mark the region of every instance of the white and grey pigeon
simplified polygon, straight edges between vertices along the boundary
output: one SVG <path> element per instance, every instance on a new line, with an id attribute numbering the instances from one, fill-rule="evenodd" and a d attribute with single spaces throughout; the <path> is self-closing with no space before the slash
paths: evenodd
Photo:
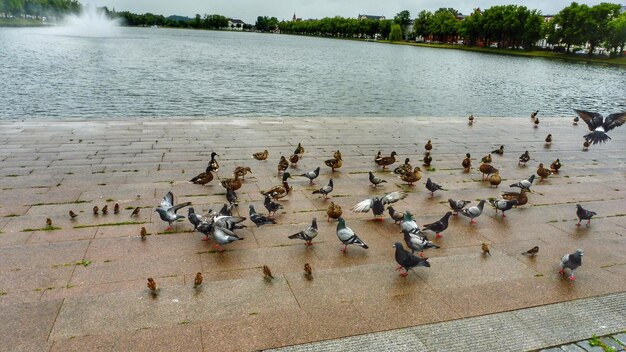
<path id="1" fill-rule="evenodd" d="M 515 199 L 511 200 L 499 199 L 494 199 L 489 201 L 490 204 L 494 207 L 496 211 L 496 216 L 498 212 L 499 209 L 502 213 L 502 217 L 506 217 L 505 212 L 513 208 L 513 206 L 517 205 L 518 201 Z"/>
<path id="2" fill-rule="evenodd" d="M 317 226 L 316 217 L 314 217 L 310 226 L 307 228 L 295 234 L 288 236 L 289 239 L 301 239 L 305 241 L 307 246 L 311 246 L 313 245 L 312 241 L 318 234 L 318 230 Z"/>
<path id="3" fill-rule="evenodd" d="M 371 172 L 369 172 L 369 180 L 371 184 L 375 187 L 382 183 L 387 183 L 387 181 L 378 177 L 377 177 Z"/>
<path id="4" fill-rule="evenodd" d="M 210 234 L 216 241 L 220 245 L 243 239 L 237 236 L 232 231 L 246 227 L 247 226 L 239 224 L 247 219 L 245 217 L 233 216 L 226 216 L 214 214 L 210 219 L 206 219 L 198 226 L 197 230 L 205 235 L 203 241 L 207 241 Z M 217 250 L 223 251 L 223 248 L 217 246 Z"/>
<path id="5" fill-rule="evenodd" d="M 415 251 L 419 251 L 421 253 L 419 255 L 423 257 L 423 253 L 424 249 L 435 248 L 441 248 L 435 244 L 431 241 L 426 238 L 419 235 L 413 235 L 406 231 L 403 231 L 404 239 L 409 249 L 411 249 L 413 254 Z"/>
<path id="6" fill-rule="evenodd" d="M 405 277 L 408 275 L 408 271 L 414 267 L 422 266 L 426 267 L 430 267 L 430 263 L 428 262 L 428 258 L 422 258 L 418 257 L 404 249 L 401 243 L 395 242 L 393 246 L 396 249 L 395 254 L 395 259 L 399 266 L 396 270 L 400 271 L 402 268 L 406 271 L 402 273 L 399 275 Z"/>
<path id="7" fill-rule="evenodd" d="M 203 220 L 202 216 L 198 215 L 195 211 L 193 207 L 189 207 L 188 210 L 188 218 L 191 224 L 194 225 L 194 230 L 196 230 Z"/>
<path id="8" fill-rule="evenodd" d="M 583 252 L 581 249 L 577 249 L 574 254 L 567 254 L 562 257 L 560 264 L 561 269 L 559 271 L 560 275 L 565 275 L 565 269 L 570 269 L 570 275 L 569 280 L 575 280 L 574 271 L 582 265 L 582 260 Z"/>
<path id="9" fill-rule="evenodd" d="M 401 229 L 402 233 L 407 232 L 413 235 L 419 235 L 421 231 L 417 223 L 416 223 L 412 217 L 412 215 L 409 211 L 405 211 L 404 217 L 401 223 Z"/>
<path id="10" fill-rule="evenodd" d="M 516 183 L 510 185 L 510 187 L 515 187 L 528 190 L 529 192 L 530 190 L 531 185 L 532 186 L 535 176 L 533 173 L 528 179 L 520 181 Z"/>
<path id="11" fill-rule="evenodd" d="M 590 226 L 590 222 L 592 217 L 598 214 L 595 212 L 584 209 L 580 204 L 577 204 L 577 210 L 576 214 L 579 219 L 579 221 L 576 225 L 576 226 L 580 226 L 582 220 L 586 220 L 588 221 L 586 225 L 586 226 Z"/>
<path id="12" fill-rule="evenodd" d="M 187 202 L 175 205 L 174 204 L 174 197 L 172 192 L 170 190 L 164 197 L 159 207 L 154 210 L 157 212 L 162 220 L 168 222 L 169 226 L 166 230 L 171 230 L 171 224 L 179 219 L 185 218 L 184 215 L 175 214 L 178 210 L 191 204 L 191 202 Z"/>
<path id="13" fill-rule="evenodd" d="M 353 244 L 363 247 L 365 249 L 369 248 L 366 243 L 361 240 L 354 232 L 353 230 L 346 226 L 345 221 L 342 217 L 339 217 L 337 226 L 336 233 L 340 241 L 344 244 L 344 248 L 340 251 L 346 253 L 348 245 Z"/>
<path id="14" fill-rule="evenodd" d="M 319 176 L 320 171 L 320 167 L 317 167 L 316 169 L 305 173 L 298 176 L 302 176 L 305 177 L 309 179 L 311 184 L 313 184 L 313 180 Z"/>
<path id="15" fill-rule="evenodd" d="M 476 205 L 462 210 L 461 213 L 463 215 L 470 218 L 470 224 L 472 224 L 476 223 L 475 218 L 479 217 L 482 213 L 484 205 L 485 201 L 487 200 L 482 200 Z"/>
<path id="16" fill-rule="evenodd" d="M 592 132 L 584 136 L 585 140 L 591 141 L 593 144 L 604 143 L 611 139 L 606 133 L 607 132 L 626 123 L 626 112 L 610 114 L 605 119 L 601 114 L 587 111 L 574 109 L 577 115 L 587 124 L 590 131 Z"/>
<path id="17" fill-rule="evenodd" d="M 328 184 L 319 189 L 312 192 L 312 194 L 321 194 L 325 197 L 323 198 L 328 198 L 327 195 L 333 191 L 333 181 L 334 180 L 330 179 Z"/>
<path id="18" fill-rule="evenodd" d="M 394 203 L 398 201 L 407 197 L 408 193 L 401 191 L 396 191 L 387 194 L 381 197 L 375 197 L 366 199 L 356 204 L 352 209 L 353 212 L 360 213 L 367 213 L 371 209 L 375 217 L 382 216 L 385 210 L 385 205 Z"/>
<path id="19" fill-rule="evenodd" d="M 448 199 L 448 202 L 450 207 L 453 211 L 453 215 L 458 215 L 458 211 L 459 212 L 468 204 L 472 202 L 465 200 L 458 200 Z"/>

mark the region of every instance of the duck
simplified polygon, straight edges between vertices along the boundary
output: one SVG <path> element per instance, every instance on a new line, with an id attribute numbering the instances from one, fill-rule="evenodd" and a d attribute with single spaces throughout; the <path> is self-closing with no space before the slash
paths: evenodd
<path id="1" fill-rule="evenodd" d="M 588 151 L 588 147 L 589 148 L 591 144 L 589 140 L 587 140 L 587 138 L 583 144 L 583 151 Z"/>
<path id="2" fill-rule="evenodd" d="M 551 174 L 551 172 L 550 170 L 545 168 L 543 163 L 540 163 L 537 170 L 537 174 L 540 178 L 540 182 L 541 182 Z"/>
<path id="3" fill-rule="evenodd" d="M 242 178 L 243 179 L 247 173 L 252 173 L 251 168 L 249 167 L 237 166 L 234 171 L 234 175 Z"/>
<path id="4" fill-rule="evenodd" d="M 466 153 L 466 156 L 464 160 L 463 158 L 462 164 L 461 164 L 464 169 L 465 172 L 469 172 L 471 168 L 471 157 L 470 153 Z"/>
<path id="5" fill-rule="evenodd" d="M 489 179 L 490 187 L 491 189 L 491 186 L 495 186 L 497 188 L 499 184 L 500 184 L 502 180 L 498 170 L 496 169 L 494 173 L 490 175 Z"/>
<path id="6" fill-rule="evenodd" d="M 523 188 L 518 192 L 506 192 L 502 193 L 502 198 L 508 200 L 517 200 L 517 202 L 516 207 L 524 205 L 528 203 L 527 191 L 528 190 Z"/>
<path id="7" fill-rule="evenodd" d="M 554 173 L 558 173 L 559 169 L 561 168 L 561 164 L 559 159 L 557 158 L 550 166 L 550 170 Z"/>
<path id="8" fill-rule="evenodd" d="M 226 189 L 230 189 L 234 191 L 238 190 L 242 186 L 242 182 L 239 178 L 239 174 L 235 173 L 234 172 L 234 177 L 221 180 L 220 184 Z"/>
<path id="9" fill-rule="evenodd" d="M 289 185 L 287 181 L 290 178 L 292 178 L 289 172 L 284 172 L 282 179 L 282 185 L 277 185 L 265 191 L 262 191 L 261 194 L 265 195 L 269 195 L 272 199 L 276 200 L 287 196 L 292 189 Z"/>
<path id="10" fill-rule="evenodd" d="M 474 117 L 473 114 L 469 116 L 468 119 L 468 124 L 471 125 L 472 125 L 474 121 Z"/>
<path id="11" fill-rule="evenodd" d="M 341 154 L 340 150 L 338 150 L 334 152 L 333 157 L 334 158 L 340 160 L 342 160 L 342 152 Z"/>
<path id="12" fill-rule="evenodd" d="M 289 157 L 289 161 L 293 167 L 294 166 L 298 163 L 298 162 L 300 158 L 298 154 L 294 154 Z"/>
<path id="13" fill-rule="evenodd" d="M 257 160 L 262 161 L 267 160 L 269 154 L 268 150 L 263 150 L 265 151 L 255 153 L 253 154 L 253 158 Z"/>
<path id="14" fill-rule="evenodd" d="M 427 151 L 423 159 L 423 166 L 430 167 L 430 165 L 432 161 L 432 157 L 430 156 L 430 152 Z"/>
<path id="15" fill-rule="evenodd" d="M 577 116 L 575 116 L 573 120 L 573 125 L 576 126 L 577 126 L 579 121 L 579 117 Z"/>
<path id="16" fill-rule="evenodd" d="M 329 222 L 331 218 L 332 219 L 337 220 L 342 214 L 342 210 L 341 206 L 338 205 L 331 201 L 326 211 L 327 215 L 327 219 Z"/>
<path id="17" fill-rule="evenodd" d="M 374 159 L 374 160 L 377 164 L 378 162 L 382 157 L 382 152 L 380 149 Z"/>
<path id="18" fill-rule="evenodd" d="M 532 112 L 530 116 L 532 118 L 530 119 L 535 119 L 538 114 L 539 110 L 535 110 L 537 111 Z"/>
<path id="19" fill-rule="evenodd" d="M 412 172 L 409 172 L 403 175 L 399 176 L 403 181 L 408 183 L 409 185 L 413 185 L 413 183 L 418 182 L 421 178 L 421 171 L 420 167 L 415 167 Z"/>
<path id="20" fill-rule="evenodd" d="M 278 173 L 285 172 L 287 169 L 289 165 L 289 163 L 285 157 L 286 156 L 281 156 L 281 157 L 277 166 Z"/>
<path id="21" fill-rule="evenodd" d="M 534 128 L 538 128 L 539 124 L 539 119 L 537 118 L 535 118 L 534 123 Z"/>
<path id="22" fill-rule="evenodd" d="M 433 146 L 432 145 L 431 140 L 427 140 L 429 141 L 424 145 L 426 146 L 424 146 L 426 151 L 428 151 L 432 150 Z"/>
<path id="23" fill-rule="evenodd" d="M 404 164 L 401 165 L 395 168 L 393 172 L 396 174 L 401 175 L 412 172 L 413 168 L 410 164 L 410 159 L 408 158 L 406 158 Z"/>
<path id="24" fill-rule="evenodd" d="M 299 155 L 300 157 L 301 158 L 305 151 L 304 147 L 300 144 L 302 143 L 298 143 L 298 145 L 294 151 L 293 155 Z"/>
<path id="25" fill-rule="evenodd" d="M 518 159 L 518 167 L 522 162 L 524 165 L 524 167 L 529 160 L 530 160 L 529 151 L 525 151 Z"/>
<path id="26" fill-rule="evenodd" d="M 496 149 L 491 152 L 492 154 L 503 155 L 504 151 L 504 146 L 502 145 L 497 149 Z"/>
<path id="27" fill-rule="evenodd" d="M 219 168 L 219 164 L 215 158 L 215 156 L 219 156 L 216 152 L 212 152 L 211 155 L 211 159 L 209 163 L 209 165 L 214 172 L 218 172 Z"/>
<path id="28" fill-rule="evenodd" d="M 380 159 L 376 160 L 376 162 L 378 165 L 383 166 L 383 169 L 386 169 L 386 167 L 396 162 L 395 156 L 397 156 L 397 153 L 394 151 L 392 151 L 389 157 L 381 157 Z"/>
<path id="29" fill-rule="evenodd" d="M 483 163 L 491 163 L 492 161 L 492 159 L 491 154 L 489 154 L 485 156 L 481 159 L 482 164 Z"/>
<path id="30" fill-rule="evenodd" d="M 484 163 L 480 165 L 479 170 L 481 171 L 483 179 L 484 180 L 491 174 L 495 173 L 498 170 L 495 168 L 488 163 Z"/>
<path id="31" fill-rule="evenodd" d="M 190 182 L 194 184 L 204 185 L 212 181 L 214 177 L 212 173 L 212 170 L 210 165 L 209 164 L 204 172 L 201 173 L 196 176 L 189 181 Z"/>
<path id="32" fill-rule="evenodd" d="M 552 135 L 550 134 L 549 133 L 545 139 L 545 143 L 547 144 L 551 144 L 552 142 Z"/>
<path id="33" fill-rule="evenodd" d="M 325 161 L 325 164 L 329 167 L 331 167 L 331 172 L 334 172 L 336 168 L 337 169 L 342 167 L 342 159 L 333 158 Z M 338 151 L 334 154 L 340 157 L 341 157 L 341 153 L 336 153 L 340 151 Z"/>

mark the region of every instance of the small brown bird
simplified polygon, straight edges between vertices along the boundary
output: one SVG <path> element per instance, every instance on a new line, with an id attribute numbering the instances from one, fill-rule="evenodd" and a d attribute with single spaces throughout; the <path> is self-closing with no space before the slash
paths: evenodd
<path id="1" fill-rule="evenodd" d="M 300 157 L 301 158 L 304 153 L 305 149 L 304 148 L 301 144 L 302 143 L 298 143 L 298 145 L 294 151 L 295 156 L 296 155 L 299 155 Z"/>
<path id="2" fill-rule="evenodd" d="M 550 166 L 550 170 L 554 173 L 558 173 L 559 169 L 561 168 L 561 164 L 559 159 L 556 159 Z"/>
<path id="3" fill-rule="evenodd" d="M 269 154 L 268 150 L 264 150 L 263 152 L 258 152 L 253 154 L 253 157 L 254 159 L 262 161 L 267 160 Z"/>
<path id="4" fill-rule="evenodd" d="M 52 227 L 52 220 L 49 218 L 47 218 L 46 221 L 46 226 L 48 227 Z"/>
<path id="5" fill-rule="evenodd" d="M 134 216 L 138 216 L 140 212 L 140 207 L 136 207 L 133 211 L 130 216 L 132 217 Z"/>
<path id="6" fill-rule="evenodd" d="M 146 239 L 147 235 L 147 231 L 145 227 L 141 227 L 140 234 L 141 239 L 144 240 Z"/>
<path id="7" fill-rule="evenodd" d="M 492 161 L 492 159 L 491 154 L 489 154 L 485 156 L 481 159 L 482 164 L 483 163 L 491 163 Z"/>
<path id="8" fill-rule="evenodd" d="M 468 124 L 471 125 L 473 124 L 474 120 L 475 119 L 473 115 L 470 115 L 468 118 Z"/>
<path id="9" fill-rule="evenodd" d="M 427 167 L 429 167 L 430 166 L 432 161 L 432 157 L 430 156 L 430 152 L 427 151 L 423 159 L 423 165 Z"/>
<path id="10" fill-rule="evenodd" d="M 105 205 L 101 210 L 102 214 L 106 215 L 107 213 L 108 215 L 108 205 Z"/>
<path id="11" fill-rule="evenodd" d="M 234 171 L 234 175 L 243 178 L 241 179 L 245 179 L 245 175 L 248 173 L 252 173 L 251 168 L 249 167 L 237 166 Z"/>
<path id="12" fill-rule="evenodd" d="M 496 149 L 491 152 L 492 154 L 503 155 L 504 151 L 504 146 L 502 145 L 497 149 Z"/>
<path id="13" fill-rule="evenodd" d="M 285 157 L 286 156 L 281 156 L 281 157 L 277 166 L 278 173 L 284 172 L 284 171 L 288 169 L 289 163 Z"/>
<path id="14" fill-rule="evenodd" d="M 463 158 L 462 164 L 461 164 L 464 169 L 465 172 L 469 172 L 471 168 L 471 157 L 470 153 L 466 153 L 466 156 L 464 160 Z"/>
<path id="15" fill-rule="evenodd" d="M 532 112 L 530 116 L 532 118 L 530 119 L 535 119 L 539 111 L 540 110 L 535 110 L 537 111 Z"/>
<path id="16" fill-rule="evenodd" d="M 538 128 L 539 124 L 539 119 L 537 118 L 535 118 L 534 123 L 534 128 Z"/>
<path id="17" fill-rule="evenodd" d="M 586 139 L 583 144 L 583 151 L 587 151 L 590 145 L 591 145 L 590 141 Z"/>
<path id="18" fill-rule="evenodd" d="M 147 281 L 147 286 L 153 295 L 156 295 L 158 292 L 157 284 L 153 278 L 148 278 Z"/>
<path id="19" fill-rule="evenodd" d="M 498 170 L 494 170 L 496 171 L 494 173 L 490 175 L 489 179 L 490 187 L 491 189 L 491 186 L 495 186 L 497 188 L 498 186 L 501 182 L 501 177 Z"/>
<path id="20" fill-rule="evenodd" d="M 327 210 L 327 219 L 329 222 L 331 218 L 335 220 L 342 216 L 342 210 L 341 206 L 337 205 L 333 202 L 331 202 L 328 207 Z"/>
<path id="21" fill-rule="evenodd" d="M 274 279 L 274 278 L 270 269 L 267 265 L 264 265 L 262 269 L 263 273 L 265 279 L 268 280 Z"/>
<path id="22" fill-rule="evenodd" d="M 482 243 L 481 246 L 482 251 L 483 255 L 487 255 L 491 256 L 490 251 L 489 245 L 485 243 Z"/>
<path id="23" fill-rule="evenodd" d="M 71 219 L 73 219 L 77 217 L 78 215 L 71 210 L 69 210 L 69 215 Z"/>
<path id="24" fill-rule="evenodd" d="M 289 161 L 293 167 L 294 166 L 297 165 L 298 162 L 300 158 L 298 154 L 294 154 L 289 157 Z"/>
<path id="25" fill-rule="evenodd" d="M 311 280 L 313 278 L 312 275 L 312 270 L 311 266 L 307 263 L 305 263 L 304 268 L 304 276 L 309 280 Z"/>
<path id="26" fill-rule="evenodd" d="M 534 247 L 525 252 L 521 253 L 523 255 L 531 256 L 531 257 L 536 255 L 538 253 L 539 249 L 539 247 L 537 246 Z"/>
<path id="27" fill-rule="evenodd" d="M 540 178 L 540 183 L 552 173 L 550 170 L 545 168 L 543 163 L 540 163 L 537 170 L 537 174 Z"/>
<path id="28" fill-rule="evenodd" d="M 432 150 L 433 146 L 432 145 L 431 140 L 428 140 L 428 141 L 425 145 L 424 147 L 426 151 L 428 151 Z"/>
<path id="29" fill-rule="evenodd" d="M 545 139 L 545 143 L 547 144 L 551 144 L 552 142 L 552 135 L 550 134 L 549 133 Z"/>
<path id="30" fill-rule="evenodd" d="M 194 288 L 196 288 L 202 284 L 203 278 L 202 273 L 200 272 L 198 272 L 195 277 L 194 282 Z"/>
<path id="31" fill-rule="evenodd" d="M 114 208 L 114 214 L 118 214 L 120 210 L 120 207 L 118 203 L 115 203 Z"/>
<path id="32" fill-rule="evenodd" d="M 480 165 L 479 169 L 482 174 L 483 180 L 486 180 L 489 176 L 497 171 L 498 170 L 491 165 L 487 163 L 484 163 Z"/>
<path id="33" fill-rule="evenodd" d="M 93 209 L 93 213 L 94 215 L 98 215 L 99 211 L 99 207 L 98 206 L 94 206 Z"/>

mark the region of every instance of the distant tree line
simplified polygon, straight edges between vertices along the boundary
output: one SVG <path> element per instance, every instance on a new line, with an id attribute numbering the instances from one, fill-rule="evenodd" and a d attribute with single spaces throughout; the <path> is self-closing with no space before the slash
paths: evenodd
<path id="1" fill-rule="evenodd" d="M 82 7 L 77 0 L 0 0 L 0 16 L 7 17 L 30 16 L 36 18 L 41 18 L 45 16 L 50 17 L 59 17 L 68 13 L 78 13 Z"/>
<path id="2" fill-rule="evenodd" d="M 356 37 L 371 38 L 378 34 L 383 38 L 387 39 L 390 33 L 393 20 L 363 19 L 345 18 L 337 16 L 332 18 L 313 19 L 298 21 L 285 21 L 278 23 L 278 27 L 282 33 L 322 36 L 343 37 Z"/>

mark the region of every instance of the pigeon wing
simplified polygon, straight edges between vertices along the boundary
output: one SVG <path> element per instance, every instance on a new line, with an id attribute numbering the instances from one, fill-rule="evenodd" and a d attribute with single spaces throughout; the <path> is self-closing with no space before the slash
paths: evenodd
<path id="1" fill-rule="evenodd" d="M 391 204 L 396 202 L 407 197 L 408 193 L 401 191 L 396 191 L 386 194 L 382 199 L 382 203 L 385 204 Z"/>
<path id="2" fill-rule="evenodd" d="M 364 213 L 368 212 L 373 204 L 373 200 L 374 199 L 370 198 L 357 203 L 352 209 L 352 211 L 358 213 Z"/>
<path id="3" fill-rule="evenodd" d="M 167 193 L 162 200 L 160 207 L 166 210 L 172 207 L 173 205 L 173 199 L 174 197 L 172 192 L 171 191 Z"/>
<path id="4" fill-rule="evenodd" d="M 579 117 L 588 125 L 590 131 L 593 131 L 598 127 L 602 126 L 603 118 L 599 113 L 594 113 L 582 110 L 578 110 L 574 109 L 574 110 Z"/>
<path id="5" fill-rule="evenodd" d="M 168 211 L 175 213 L 180 209 L 185 207 L 191 205 L 191 202 L 187 202 L 183 203 L 176 205 L 172 207 Z"/>
<path id="6" fill-rule="evenodd" d="M 607 132 L 613 129 L 626 123 L 626 112 L 621 112 L 623 113 L 617 113 L 608 115 L 603 124 L 603 129 L 604 127 L 605 132 Z"/>

